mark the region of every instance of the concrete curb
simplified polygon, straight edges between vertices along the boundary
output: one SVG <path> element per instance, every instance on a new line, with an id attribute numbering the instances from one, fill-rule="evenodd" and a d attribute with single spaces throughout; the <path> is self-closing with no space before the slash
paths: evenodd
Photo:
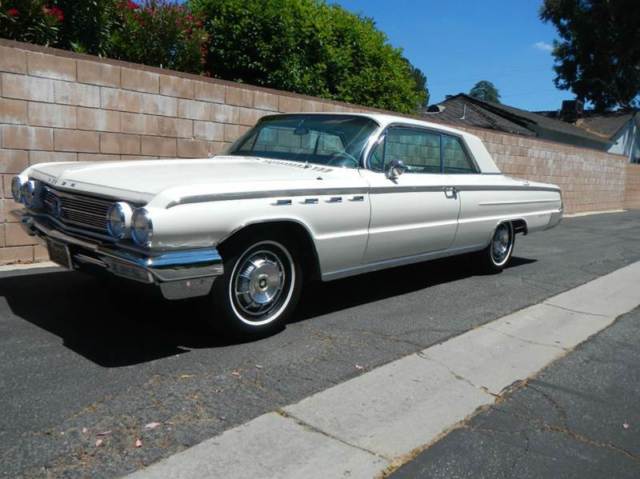
<path id="1" fill-rule="evenodd" d="M 401 463 L 415 451 L 423 449 L 483 406 L 493 404 L 505 389 L 536 374 L 551 362 L 566 354 L 579 344 L 611 324 L 619 316 L 640 305 L 640 294 L 636 288 L 640 277 L 640 261 L 530 307 L 501 318 L 442 343 L 388 364 L 286 407 L 279 414 L 269 413 L 129 476 L 133 479 L 164 478 L 244 478 L 267 477 L 290 478 L 323 478 L 330 477 L 371 478 Z"/>
<path id="2" fill-rule="evenodd" d="M 0 266 L 0 272 L 24 271 L 34 269 L 51 268 L 53 267 L 62 268 L 54 262 L 48 261 L 33 263 L 28 263 L 24 264 L 20 263 L 5 265 Z"/>

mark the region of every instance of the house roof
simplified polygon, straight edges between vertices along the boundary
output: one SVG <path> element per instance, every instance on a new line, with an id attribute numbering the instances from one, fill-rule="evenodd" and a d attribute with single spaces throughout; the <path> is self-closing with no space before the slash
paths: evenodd
<path id="1" fill-rule="evenodd" d="M 427 112 L 423 112 L 423 116 L 430 121 L 434 121 L 457 125 L 493 129 L 528 136 L 535 136 L 535 132 L 510 119 L 500 115 L 473 102 L 467 101 L 466 96 L 461 94 L 450 98 L 438 104 L 440 111 L 436 113 Z"/>
<path id="2" fill-rule="evenodd" d="M 610 143 L 607 138 L 592 133 L 586 130 L 565 122 L 539 114 L 501 104 L 479 100 L 462 93 L 451 97 L 440 103 L 441 111 L 436 113 L 427 112 L 423 113 L 430 121 L 439 121 L 458 125 L 493 129 L 528 136 L 536 136 L 574 144 L 583 144 L 594 147 L 606 149 Z"/>
<path id="3" fill-rule="evenodd" d="M 576 126 L 581 128 L 592 134 L 608 139 L 612 139 L 627 122 L 632 119 L 638 112 L 632 111 L 617 111 L 597 114 L 589 112 L 585 112 L 585 116 L 580 118 L 575 122 Z"/>

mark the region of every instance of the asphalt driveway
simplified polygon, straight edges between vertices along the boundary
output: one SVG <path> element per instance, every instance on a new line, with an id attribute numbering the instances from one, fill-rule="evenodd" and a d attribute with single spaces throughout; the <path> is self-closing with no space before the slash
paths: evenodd
<path id="1" fill-rule="evenodd" d="M 465 257 L 411 266 L 313 286 L 305 295 L 295 322 L 279 335 L 253 343 L 231 344 L 210 335 L 199 320 L 199 301 L 166 302 L 153 290 L 130 284 L 120 285 L 75 273 L 38 271 L 18 274 L 0 274 L 0 412 L 0 476 L 5 477 L 111 477 L 130 472 L 246 421 L 380 365 L 429 346 L 640 259 L 640 211 L 566 219 L 558 228 L 529 237 L 518 237 L 513 265 L 500 275 L 476 275 Z M 144 428 L 148 423 L 161 423 L 158 427 Z"/>

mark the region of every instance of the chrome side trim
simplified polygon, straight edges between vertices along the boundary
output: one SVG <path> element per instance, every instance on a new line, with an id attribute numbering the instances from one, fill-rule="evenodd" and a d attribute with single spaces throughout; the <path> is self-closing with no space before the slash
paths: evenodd
<path id="1" fill-rule="evenodd" d="M 407 265 L 440 258 L 483 250 L 487 244 L 479 244 L 468 247 L 450 249 L 391 259 L 376 262 L 322 274 L 322 281 L 330 281 L 350 276 L 377 271 L 389 268 Z"/>
<path id="2" fill-rule="evenodd" d="M 485 186 L 477 185 L 479 186 L 466 185 L 464 186 L 455 186 L 458 191 L 540 191 L 561 192 L 560 188 L 551 186 L 547 187 L 536 186 L 518 185 L 509 186 L 507 185 Z"/>
<path id="3" fill-rule="evenodd" d="M 183 198 L 171 202 L 165 207 L 169 209 L 180 205 L 207 202 L 252 199 L 258 199 L 276 197 L 293 197 L 306 196 L 376 194 L 431 192 L 445 191 L 443 189 L 453 187 L 458 191 L 543 191 L 560 192 L 560 188 L 519 185 L 476 186 L 472 185 L 440 185 L 436 186 L 397 186 L 368 188 L 356 187 L 352 188 L 332 189 L 276 190 L 252 192 L 241 192 L 198 195 Z"/>
<path id="4" fill-rule="evenodd" d="M 555 203 L 559 200 L 553 199 L 546 199 L 542 200 L 522 200 L 506 201 L 486 202 L 477 204 L 480 206 L 494 206 L 513 205 L 534 204 Z"/>
<path id="5" fill-rule="evenodd" d="M 308 189 L 286 190 L 275 190 L 251 192 L 244 192 L 224 193 L 201 195 L 196 195 L 182 198 L 178 200 L 170 202 L 166 207 L 166 210 L 179 205 L 197 203 L 219 201 L 226 201 L 244 199 L 256 199 L 276 197 L 293 197 L 306 196 L 369 193 L 369 188 L 355 188 L 329 189 Z"/>

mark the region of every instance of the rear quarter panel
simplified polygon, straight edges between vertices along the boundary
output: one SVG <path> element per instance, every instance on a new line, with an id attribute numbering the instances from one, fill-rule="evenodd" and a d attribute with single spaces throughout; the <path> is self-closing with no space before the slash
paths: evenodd
<path id="1" fill-rule="evenodd" d="M 510 220 L 524 220 L 527 226 L 527 232 L 531 233 L 545 229 L 549 223 L 552 214 L 562 210 L 561 192 L 554 185 L 535 183 L 514 179 L 500 175 L 477 175 L 478 178 L 462 180 L 459 186 L 459 192 L 461 204 L 458 229 L 454 247 L 463 247 L 474 246 L 483 247 L 487 245 L 495 228 L 500 222 Z"/>

